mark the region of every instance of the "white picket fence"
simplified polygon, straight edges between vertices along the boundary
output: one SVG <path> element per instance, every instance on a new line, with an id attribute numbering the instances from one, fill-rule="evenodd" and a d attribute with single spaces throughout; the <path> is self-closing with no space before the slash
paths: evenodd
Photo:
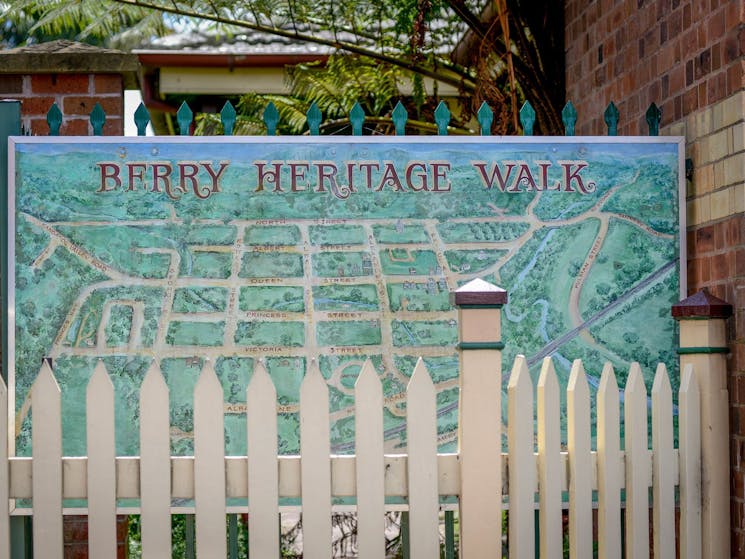
<path id="1" fill-rule="evenodd" d="M 407 389 L 407 455 L 385 455 L 383 443 L 383 390 L 373 364 L 366 362 L 355 385 L 356 455 L 330 455 L 328 389 L 315 363 L 300 386 L 300 456 L 277 456 L 276 390 L 263 365 L 258 361 L 247 391 L 248 457 L 224 457 L 223 390 L 208 361 L 194 390 L 194 457 L 170 457 L 168 388 L 156 364 L 148 371 L 141 388 L 141 456 L 115 457 L 113 386 L 102 362 L 97 366 L 87 388 L 87 457 L 61 457 L 60 390 L 46 362 L 32 388 L 32 458 L 8 457 L 7 389 L 0 379 L 0 503 L 9 503 L 0 507 L 0 559 L 9 559 L 9 516 L 28 513 L 29 509 L 13 509 L 13 499 L 33 499 L 33 547 L 36 558 L 63 558 L 63 513 L 81 513 L 79 509 L 63 510 L 63 499 L 88 499 L 90 558 L 115 558 L 117 499 L 140 499 L 143 558 L 171 557 L 171 499 L 195 499 L 197 558 L 226 558 L 226 498 L 248 498 L 249 553 L 252 558 L 279 558 L 279 497 L 302 498 L 304 558 L 329 559 L 332 555 L 331 496 L 356 497 L 360 558 L 383 559 L 385 496 L 406 496 L 410 518 L 410 558 L 419 559 L 439 557 L 439 496 L 461 494 L 461 466 L 469 456 L 437 453 L 436 391 L 423 362 L 419 360 Z M 564 533 L 562 528 L 563 492 L 568 492 L 570 557 L 593 557 L 593 509 L 597 507 L 598 557 L 620 557 L 624 538 L 627 558 L 650 557 L 650 519 L 653 523 L 654 557 L 676 558 L 676 539 L 683 559 L 702 556 L 700 400 L 696 378 L 690 365 L 683 370 L 678 401 L 679 449 L 674 448 L 672 390 L 664 365 L 658 367 L 651 393 L 652 449 L 648 444 L 648 395 L 639 366 L 631 365 L 624 392 L 625 452 L 621 450 L 619 389 L 612 366 L 605 365 L 597 392 L 596 450 L 591 449 L 591 398 L 582 362 L 573 363 L 566 395 L 568 440 L 565 451 L 561 442 L 560 387 L 550 358 L 544 361 L 535 395 L 525 357 L 517 357 L 508 384 L 508 452 L 503 454 L 498 440 L 497 463 L 481 464 L 485 474 L 497 472 L 505 495 L 488 495 L 488 501 L 497 512 L 509 508 L 509 557 L 535 558 L 535 529 L 539 530 L 541 558 L 562 558 Z M 501 512 L 496 523 L 482 522 L 477 528 L 481 539 L 502 542 Z M 461 538 L 465 537 L 464 522 L 476 513 L 465 500 L 460 503 Z M 471 544 L 460 557 L 481 557 L 478 544 Z M 676 505 L 681 517 L 677 539 L 675 521 Z M 625 535 L 620 517 L 625 514 Z"/>

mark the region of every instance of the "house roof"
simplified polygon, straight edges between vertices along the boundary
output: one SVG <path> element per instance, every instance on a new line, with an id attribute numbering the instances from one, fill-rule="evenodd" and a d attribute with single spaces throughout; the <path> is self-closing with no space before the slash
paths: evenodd
<path id="1" fill-rule="evenodd" d="M 310 43 L 291 38 L 258 31 L 238 34 L 228 37 L 224 37 L 197 31 L 178 33 L 155 39 L 147 44 L 144 48 L 133 50 L 138 54 L 155 52 L 174 51 L 188 55 L 199 54 L 218 55 L 222 54 L 245 55 L 280 55 L 304 54 L 327 55 L 334 51 L 332 47 Z"/>

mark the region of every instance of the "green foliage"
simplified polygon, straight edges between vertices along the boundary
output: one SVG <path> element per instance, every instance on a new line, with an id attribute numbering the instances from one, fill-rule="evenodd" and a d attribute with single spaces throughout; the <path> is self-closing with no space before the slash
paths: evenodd
<path id="1" fill-rule="evenodd" d="M 354 103 L 359 102 L 367 115 L 391 114 L 399 93 L 398 85 L 405 75 L 400 69 L 384 63 L 377 64 L 367 57 L 336 55 L 330 57 L 326 65 L 314 64 L 302 64 L 290 69 L 290 76 L 293 86 L 293 95 L 309 101 L 315 101 L 323 113 L 330 119 L 345 118 Z"/>
<path id="2" fill-rule="evenodd" d="M 327 118 L 343 118 L 355 100 L 360 102 L 368 116 L 386 116 L 403 78 L 415 119 L 425 118 L 438 102 L 438 83 L 455 88 L 463 98 L 461 115 L 468 121 L 484 100 L 496 109 L 495 133 L 514 132 L 507 106 L 530 98 L 538 114 L 537 126 L 544 132 L 561 133 L 562 124 L 557 107 L 563 103 L 562 3 L 529 3 L 524 0 L 507 0 L 506 12 L 474 0 L 273 0 L 8 0 L 8 22 L 2 28 L 4 45 L 12 45 L 62 36 L 126 49 L 173 32 L 197 32 L 218 43 L 248 32 L 278 37 L 292 44 L 317 45 L 332 56 L 325 68 L 300 67 L 292 78 L 298 99 L 282 100 L 265 98 L 254 108 L 247 97 L 234 133 L 261 133 L 265 127 L 260 117 L 269 100 L 275 103 L 284 126 L 295 132 L 301 128 L 310 99 L 317 96 L 326 108 Z M 221 128 L 218 117 L 198 117 L 198 131 Z M 511 42 L 503 39 L 503 25 L 509 25 Z"/>
<path id="3" fill-rule="evenodd" d="M 81 40 L 91 44 L 126 49 L 133 48 L 154 35 L 163 35 L 173 31 L 160 12 L 137 6 L 133 3 L 68 0 L 12 0 L 5 3 L 7 7 L 7 19 L 0 28 L 0 45 L 11 48 L 23 44 L 39 43 L 59 39 Z"/>

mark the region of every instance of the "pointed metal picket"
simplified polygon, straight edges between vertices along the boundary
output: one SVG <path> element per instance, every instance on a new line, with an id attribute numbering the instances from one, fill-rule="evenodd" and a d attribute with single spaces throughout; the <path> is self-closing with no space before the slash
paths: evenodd
<path id="1" fill-rule="evenodd" d="M 622 485 L 620 439 L 620 417 L 619 390 L 613 368 L 610 363 L 606 363 L 603 369 L 597 394 L 597 460 L 598 482 L 598 556 L 608 559 L 620 559 L 622 547 L 621 542 L 621 489 Z"/>
<path id="2" fill-rule="evenodd" d="M 451 113 L 445 101 L 441 100 L 434 112 L 434 116 L 436 125 L 438 130 L 438 135 L 447 135 L 448 131 L 447 131 L 451 118 Z"/>
<path id="3" fill-rule="evenodd" d="M 223 106 L 220 113 L 221 121 L 223 128 L 223 132 L 225 136 L 233 135 L 234 128 L 236 120 L 236 110 L 228 99 Z"/>
<path id="4" fill-rule="evenodd" d="M 267 136 L 275 136 L 277 133 L 277 127 L 279 120 L 279 113 L 276 107 L 273 102 L 269 102 L 266 107 L 263 113 L 263 120 L 267 128 Z"/>
<path id="5" fill-rule="evenodd" d="M 679 395 L 679 449 L 680 525 L 679 529 L 680 539 L 680 559 L 700 559 L 702 547 L 701 489 L 700 394 L 696 377 L 691 364 L 685 366 L 681 376 Z"/>
<path id="6" fill-rule="evenodd" d="M 238 559 L 238 514 L 232 513 L 228 515 L 228 559 Z"/>
<path id="7" fill-rule="evenodd" d="M 101 105 L 97 102 L 94 106 L 93 110 L 91 111 L 89 119 L 93 129 L 93 136 L 101 136 L 103 133 L 103 127 L 106 120 L 106 116 L 104 111 Z"/>
<path id="8" fill-rule="evenodd" d="M 626 558 L 631 559 L 648 559 L 649 553 L 648 446 L 647 393 L 639 363 L 634 362 L 630 367 L 625 390 L 624 407 L 626 474 L 626 522 Z"/>
<path id="9" fill-rule="evenodd" d="M 535 111 L 529 101 L 526 100 L 519 112 L 519 117 L 524 136 L 532 136 L 536 117 Z"/>
<path id="10" fill-rule="evenodd" d="M 564 126 L 565 132 L 565 136 L 575 136 L 575 127 L 577 119 L 577 112 L 571 101 L 568 101 L 562 111 L 562 119 Z"/>
<path id="11" fill-rule="evenodd" d="M 587 528 L 592 525 L 592 480 L 590 406 L 589 388 L 582 362 L 577 359 L 572 364 L 567 390 L 567 431 L 569 462 L 569 534 L 570 556 L 574 559 L 589 559 L 593 558 L 592 541 L 592 530 Z"/>
<path id="12" fill-rule="evenodd" d="M 354 136 L 361 136 L 363 129 L 363 125 L 365 118 L 365 114 L 359 102 L 355 102 L 355 103 L 351 110 L 350 109 L 349 117 L 352 127 L 352 131 Z"/>
<path id="13" fill-rule="evenodd" d="M 384 405 L 382 385 L 372 362 L 368 358 L 363 366 L 355 385 L 355 440 L 358 523 L 357 527 L 358 555 L 360 559 L 378 559 L 385 556 L 385 505 L 384 501 L 385 489 L 385 478 L 383 422 L 383 411 Z"/>
<path id="14" fill-rule="evenodd" d="M 10 520 L 8 507 L 9 497 L 8 432 L 8 393 L 7 388 L 1 376 L 0 377 L 0 559 L 10 559 Z"/>
<path id="15" fill-rule="evenodd" d="M 420 357 L 407 387 L 407 412 L 408 478 L 410 552 L 409 559 L 430 559 L 439 556 L 439 513 L 438 490 L 436 395 L 435 387 L 423 361 Z"/>
<path id="16" fill-rule="evenodd" d="M 89 556 L 93 559 L 108 559 L 116 556 L 117 550 L 116 517 L 116 460 L 114 410 L 114 389 L 103 362 L 99 360 L 86 389 L 86 433 L 88 462 L 87 467 L 88 527 Z"/>
<path id="17" fill-rule="evenodd" d="M 653 487 L 653 544 L 655 559 L 672 559 L 676 558 L 675 531 L 675 487 L 674 468 L 675 470 L 673 423 L 672 390 L 665 365 L 660 363 L 657 368 L 651 395 L 652 399 Z"/>
<path id="18" fill-rule="evenodd" d="M 140 482 L 142 559 L 155 559 L 171 556 L 171 517 L 170 513 L 171 493 L 169 391 L 156 360 L 154 360 L 144 377 L 140 390 Z"/>
<path id="19" fill-rule="evenodd" d="M 659 128 L 661 120 L 662 114 L 661 110 L 655 103 L 651 103 L 646 112 L 645 116 L 649 129 L 649 136 L 659 136 Z"/>
<path id="20" fill-rule="evenodd" d="M 250 557 L 280 557 L 280 539 L 278 519 L 278 469 L 277 458 L 278 452 L 276 394 L 276 389 L 262 361 L 255 361 L 253 375 L 247 389 L 246 396 L 247 411 L 248 487 L 249 506 L 248 525 L 249 534 L 248 543 Z"/>
<path id="21" fill-rule="evenodd" d="M 194 487 L 196 526 L 196 547 L 197 557 L 225 557 L 227 553 L 225 530 L 226 500 L 223 389 L 216 375 L 211 361 L 207 359 L 194 389 Z"/>
<path id="22" fill-rule="evenodd" d="M 319 135 L 320 127 L 322 120 L 322 114 L 317 104 L 314 101 L 310 106 L 306 114 L 306 117 L 309 128 L 309 132 L 311 136 L 315 136 Z"/>
<path id="23" fill-rule="evenodd" d="M 195 514 L 186 514 L 184 520 L 185 559 L 196 559 L 195 540 Z"/>
<path id="24" fill-rule="evenodd" d="M 534 451 L 534 438 L 533 395 L 532 382 L 525 357 L 519 354 L 514 363 L 508 386 L 508 424 L 509 490 L 510 508 L 508 532 L 509 536 L 509 557 L 535 557 L 535 529 L 534 496 L 536 488 L 536 469 Z"/>
<path id="25" fill-rule="evenodd" d="M 177 122 L 179 127 L 179 132 L 181 136 L 190 136 L 190 130 L 193 119 L 193 112 L 190 108 L 188 104 L 184 101 L 180 106 L 176 114 L 177 118 Z"/>
<path id="26" fill-rule="evenodd" d="M 606 124 L 607 128 L 607 136 L 616 136 L 618 133 L 618 123 L 620 115 L 619 110 L 612 100 L 607 107 L 604 113 L 604 120 Z"/>
<path id="27" fill-rule="evenodd" d="M 559 385 L 551 358 L 546 357 L 543 361 L 537 387 L 537 422 L 539 507 L 539 546 L 541 559 L 561 559 L 563 547 L 562 520 L 562 490 L 561 441 L 561 410 Z"/>
<path id="28" fill-rule="evenodd" d="M 332 534 L 331 515 L 330 442 L 329 411 L 328 388 L 315 360 L 311 364 L 300 388 L 300 430 L 303 542 L 303 556 L 309 559 L 327 559 L 332 556 L 331 538 Z"/>
<path id="29" fill-rule="evenodd" d="M 47 113 L 46 119 L 50 129 L 49 136 L 58 136 L 59 134 L 63 116 L 57 104 L 53 103 L 51 107 Z"/>
<path id="30" fill-rule="evenodd" d="M 486 136 L 491 135 L 491 129 L 494 118 L 493 111 L 486 101 L 483 101 L 477 113 L 477 119 L 479 123 L 480 127 L 480 132 L 482 136 Z"/>
<path id="31" fill-rule="evenodd" d="M 54 377 L 48 361 L 45 360 L 31 390 L 32 424 L 32 487 L 34 520 L 33 541 L 34 556 L 49 559 L 63 559 L 62 484 L 62 459 L 61 400 L 60 389 Z"/>
<path id="32" fill-rule="evenodd" d="M 135 111 L 134 115 L 134 119 L 137 130 L 137 136 L 145 136 L 147 127 L 150 121 L 150 115 L 145 105 L 141 102 L 138 107 Z"/>
<path id="33" fill-rule="evenodd" d="M 399 100 L 396 105 L 391 114 L 392 120 L 394 124 L 395 128 L 395 134 L 399 136 L 405 135 L 405 126 L 408 119 L 408 112 Z"/>

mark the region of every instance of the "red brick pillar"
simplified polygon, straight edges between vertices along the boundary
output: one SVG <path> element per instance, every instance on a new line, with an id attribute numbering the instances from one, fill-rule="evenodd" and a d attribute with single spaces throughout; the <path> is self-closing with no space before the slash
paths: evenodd
<path id="1" fill-rule="evenodd" d="M 63 527 L 64 551 L 64 559 L 88 559 L 88 524 L 87 517 L 82 515 L 65 516 Z M 127 555 L 128 516 L 117 516 L 117 559 L 125 559 Z"/>
<path id="2" fill-rule="evenodd" d="M 104 135 L 123 135 L 124 88 L 136 88 L 136 73 L 138 64 L 136 56 L 108 49 L 102 49 L 68 41 L 55 41 L 0 52 L 0 98 L 13 98 L 21 101 L 21 125 L 24 132 L 42 136 L 50 134 L 45 115 L 55 102 L 64 115 L 59 135 L 78 136 L 93 135 L 89 116 L 96 103 L 100 103 L 107 116 L 103 131 Z M 64 520 L 64 559 L 88 559 L 88 522 L 86 516 L 66 516 Z M 129 521 L 126 516 L 117 516 L 117 558 L 125 559 Z"/>

